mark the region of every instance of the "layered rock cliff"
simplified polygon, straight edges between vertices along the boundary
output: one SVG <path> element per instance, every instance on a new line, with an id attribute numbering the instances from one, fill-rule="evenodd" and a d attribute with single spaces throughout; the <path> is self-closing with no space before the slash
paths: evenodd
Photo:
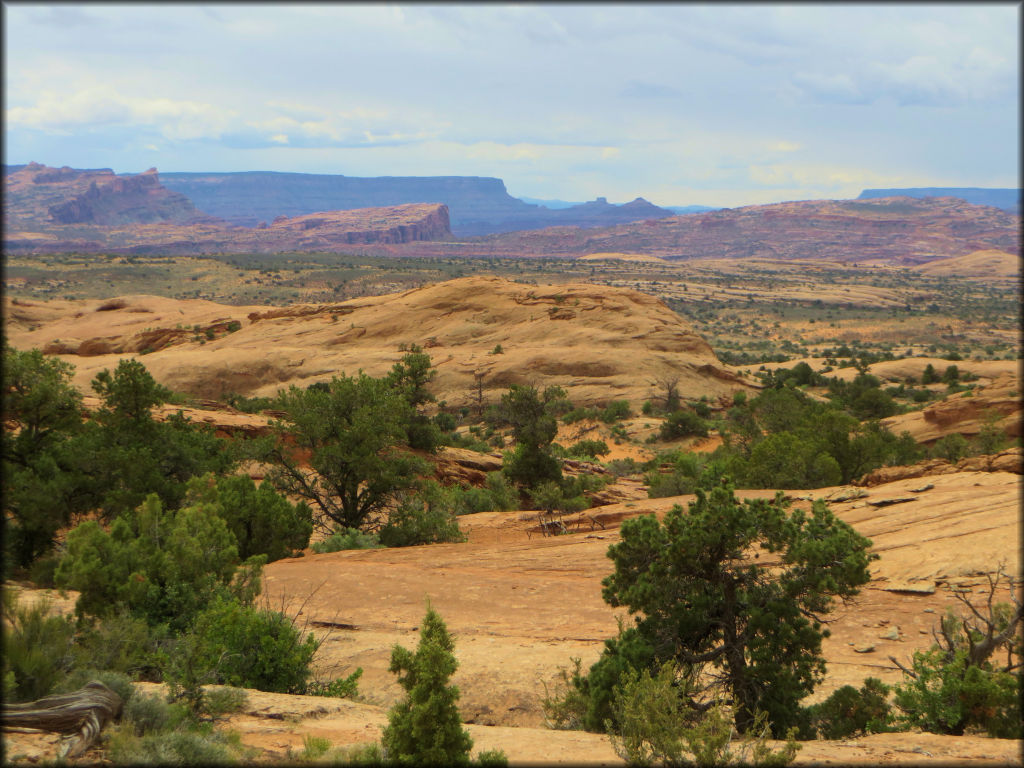
<path id="1" fill-rule="evenodd" d="M 492 233 L 535 229 L 558 225 L 593 227 L 671 216 L 673 212 L 653 205 L 640 198 L 624 205 L 609 204 L 604 198 L 558 210 L 527 203 L 510 196 L 501 179 L 485 177 L 351 177 L 340 175 L 264 172 L 234 173 L 170 173 L 161 175 L 165 186 L 189 197 L 199 208 L 234 224 L 252 227 L 281 215 L 294 217 L 326 210 L 341 210 L 415 203 L 441 203 L 449 207 L 452 233 L 460 237 L 480 236 Z"/>

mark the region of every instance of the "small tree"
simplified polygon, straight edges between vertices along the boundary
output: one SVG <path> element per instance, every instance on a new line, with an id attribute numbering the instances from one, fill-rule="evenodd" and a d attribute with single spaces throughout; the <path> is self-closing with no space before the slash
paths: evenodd
<path id="1" fill-rule="evenodd" d="M 557 432 L 557 420 L 549 410 L 548 403 L 558 401 L 565 392 L 556 386 L 547 388 L 542 397 L 533 386 L 512 385 L 509 392 L 502 397 L 501 408 L 504 417 L 512 426 L 516 447 L 513 454 L 504 467 L 504 471 L 509 478 L 521 486 L 531 488 L 547 480 L 559 481 L 562 475 L 559 463 L 551 453 L 551 445 Z"/>
<path id="2" fill-rule="evenodd" d="M 224 521 L 209 507 L 199 504 L 176 511 L 165 510 L 157 496 L 151 495 L 138 509 L 117 518 L 107 534 L 95 521 L 84 522 L 68 533 L 66 553 L 54 575 L 58 586 L 80 591 L 75 610 L 80 614 L 104 617 L 114 614 L 121 605 L 151 625 L 166 623 L 175 631 L 183 630 L 207 604 L 219 594 L 251 600 L 258 590 L 260 563 L 255 562 L 239 571 L 236 541 Z"/>
<path id="3" fill-rule="evenodd" d="M 411 407 L 407 400 L 385 381 L 361 374 L 357 377 L 344 377 L 332 379 L 328 390 L 302 390 L 293 386 L 281 396 L 280 405 L 287 415 L 284 421 L 275 423 L 278 441 L 264 448 L 260 457 L 276 465 L 266 477 L 284 494 L 305 499 L 313 506 L 315 525 L 328 532 L 335 528 L 362 528 L 380 524 L 396 493 L 414 487 L 426 463 L 399 449 L 406 439 L 405 427 L 411 420 Z M 312 474 L 303 466 L 302 459 L 307 456 Z"/>
<path id="4" fill-rule="evenodd" d="M 388 761 L 428 765 L 468 765 L 472 739 L 463 728 L 457 705 L 459 690 L 448 682 L 458 665 L 453 653 L 454 644 L 441 617 L 429 605 L 421 628 L 419 644 L 414 654 L 397 644 L 392 650 L 390 671 L 398 675 L 398 683 L 406 690 L 406 698 L 395 705 L 389 713 L 389 723 L 383 734 L 382 741 Z"/>
<path id="5" fill-rule="evenodd" d="M 436 400 L 435 396 L 428 391 L 427 386 L 433 379 L 435 375 L 430 356 L 422 351 L 421 346 L 413 345 L 410 349 L 392 369 L 387 378 L 388 384 L 403 396 L 410 408 L 408 415 L 409 422 L 405 425 L 408 445 L 413 448 L 434 451 L 441 442 L 440 430 L 423 411 L 423 406 Z"/>
<path id="6" fill-rule="evenodd" d="M 787 515 L 787 503 L 781 493 L 774 499 L 736 500 L 731 485 L 722 485 L 708 492 L 700 490 L 686 512 L 677 504 L 661 523 L 652 514 L 622 522 L 620 542 L 608 548 L 615 572 L 604 579 L 603 597 L 611 606 L 626 606 L 636 617 L 634 646 L 647 648 L 657 664 L 673 659 L 683 667 L 709 663 L 719 669 L 719 679 L 732 695 L 736 727 L 743 734 L 754 726 L 757 713 L 763 711 L 777 737 L 796 723 L 799 700 L 810 693 L 825 673 L 820 641 L 828 634 L 821 625 L 834 597 L 851 598 L 868 579 L 869 541 L 832 515 L 823 501 L 815 501 L 810 512 L 797 510 Z M 761 565 L 754 560 L 755 549 L 778 554 L 779 566 Z"/>
<path id="7" fill-rule="evenodd" d="M 17 423 L 17 430 L 3 428 L 2 441 L 3 485 L 3 516 L 0 520 L 8 553 L 15 565 L 26 566 L 52 546 L 58 529 L 70 522 L 74 512 L 83 510 L 86 506 L 78 497 L 81 478 L 71 471 L 70 439 L 82 430 L 81 397 L 71 384 L 72 366 L 59 360 L 43 356 L 39 350 L 21 352 L 5 346 L 3 365 L 3 412 L 5 419 Z"/>

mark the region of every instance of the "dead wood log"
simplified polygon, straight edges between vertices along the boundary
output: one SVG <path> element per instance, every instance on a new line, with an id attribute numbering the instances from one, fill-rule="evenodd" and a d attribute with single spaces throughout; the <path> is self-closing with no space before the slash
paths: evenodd
<path id="1" fill-rule="evenodd" d="M 119 719 L 124 704 L 117 694 L 101 682 L 91 681 L 83 688 L 72 693 L 47 696 L 32 702 L 13 704 L 4 703 L 0 712 L 0 722 L 5 727 L 31 728 L 71 735 L 61 747 L 58 757 L 76 757 L 86 750 L 95 740 L 107 722 Z"/>

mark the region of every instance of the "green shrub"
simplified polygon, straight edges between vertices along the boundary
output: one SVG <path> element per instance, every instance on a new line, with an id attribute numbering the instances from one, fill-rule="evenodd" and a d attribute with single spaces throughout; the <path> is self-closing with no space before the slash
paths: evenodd
<path id="1" fill-rule="evenodd" d="M 235 601 L 218 600 L 197 616 L 193 632 L 198 642 L 193 663 L 201 670 L 209 670 L 210 681 L 226 685 L 282 693 L 303 693 L 311 673 L 310 665 L 319 645 L 312 635 L 303 637 L 290 619 L 278 612 L 242 605 Z"/>
<path id="2" fill-rule="evenodd" d="M 660 439 L 665 440 L 673 440 L 685 437 L 695 436 L 708 437 L 708 425 L 694 411 L 679 410 L 669 414 L 660 427 Z"/>
<path id="3" fill-rule="evenodd" d="M 961 735 L 970 727 L 983 729 L 992 737 L 1020 739 L 1021 735 L 1020 679 L 1018 675 L 998 670 L 988 664 L 979 666 L 970 663 L 968 649 L 957 649 L 952 660 L 938 647 L 914 653 L 910 677 L 895 687 L 895 704 L 902 712 L 899 719 L 902 724 L 930 732 Z"/>
<path id="4" fill-rule="evenodd" d="M 165 625 L 151 626 L 143 619 L 133 616 L 124 609 L 102 619 L 82 622 L 73 651 L 76 657 L 76 666 L 90 667 L 124 673 L 133 679 L 155 682 L 161 682 L 161 649 L 168 639 L 168 629 Z"/>
<path id="5" fill-rule="evenodd" d="M 80 615 L 109 616 L 124 606 L 134 615 L 153 625 L 167 623 L 175 631 L 180 631 L 189 625 L 196 614 L 218 595 L 242 595 L 238 590 L 257 591 L 259 564 L 251 564 L 239 569 L 236 539 L 210 505 L 202 503 L 176 511 L 165 510 L 157 495 L 151 494 L 139 508 L 119 516 L 107 533 L 94 521 L 84 522 L 68 533 L 66 553 L 57 570 L 56 579 L 60 587 L 75 589 L 81 592 L 75 609 Z"/>
<path id="6" fill-rule="evenodd" d="M 195 478 L 188 483 L 187 503 L 195 504 L 201 502 L 209 505 L 227 524 L 237 541 L 239 558 L 244 560 L 254 555 L 265 554 L 269 563 L 291 555 L 293 551 L 307 547 L 312 530 L 312 513 L 308 505 L 303 502 L 294 505 L 275 491 L 268 482 L 257 487 L 249 475 L 239 475 L 216 478 L 208 475 L 201 478 Z"/>
<path id="7" fill-rule="evenodd" d="M 504 511 L 515 509 L 519 506 L 519 500 L 517 492 L 508 482 L 504 472 L 497 471 L 487 473 L 486 480 L 486 487 L 492 499 L 493 509 Z"/>
<path id="8" fill-rule="evenodd" d="M 733 723 L 721 704 L 716 704 L 702 714 L 688 707 L 685 700 L 692 689 L 692 677 L 679 673 L 673 664 L 665 663 L 654 677 L 648 671 L 628 670 L 614 693 L 615 725 L 611 730 L 613 746 L 617 754 L 631 765 L 645 766 L 654 764 L 708 766 L 747 765 L 784 766 L 793 761 L 800 746 L 795 742 L 791 730 L 782 749 L 773 750 L 768 742 L 772 735 L 765 716 L 761 714 L 738 742 L 732 738 Z"/>
<path id="9" fill-rule="evenodd" d="M 581 670 L 581 659 L 576 657 L 571 659 L 574 668 L 571 673 L 564 668 L 559 670 L 554 691 L 550 690 L 545 681 L 544 686 L 545 694 L 541 701 L 542 707 L 545 714 L 545 724 L 550 728 L 561 730 L 582 730 L 588 706 L 588 697 L 584 691 L 585 678 Z"/>
<path id="10" fill-rule="evenodd" d="M 953 433 L 940 438 L 932 447 L 930 452 L 933 457 L 945 459 L 951 463 L 955 463 L 969 454 L 970 445 L 964 436 L 958 433 Z"/>
<path id="11" fill-rule="evenodd" d="M 635 474 L 640 470 L 640 465 L 630 456 L 625 458 L 612 460 L 605 463 L 605 467 L 616 477 L 620 477 Z"/>
<path id="12" fill-rule="evenodd" d="M 112 738 L 110 744 L 110 757 L 115 764 L 150 765 L 222 765 L 234 763 L 237 759 L 235 752 L 222 734 L 215 732 L 206 733 L 192 730 L 173 730 L 169 732 L 136 737 L 126 732 L 118 733 L 119 738 Z"/>
<path id="13" fill-rule="evenodd" d="M 603 422 L 611 424 L 617 421 L 631 417 L 632 413 L 628 401 L 624 400 L 618 400 L 616 401 L 611 401 L 600 413 L 599 417 Z"/>
<path id="14" fill-rule="evenodd" d="M 355 528 L 345 528 L 334 532 L 321 542 L 316 542 L 312 545 L 312 549 L 319 554 L 355 549 L 373 549 L 382 547 L 377 533 L 365 532 Z"/>
<path id="15" fill-rule="evenodd" d="M 460 530 L 454 512 L 454 506 L 451 494 L 435 482 L 431 481 L 424 484 L 419 493 L 404 494 L 397 508 L 389 513 L 387 522 L 379 532 L 379 540 L 385 547 L 400 547 L 424 544 L 465 541 L 465 536 Z"/>
<path id="16" fill-rule="evenodd" d="M 571 410 L 563 414 L 561 418 L 564 424 L 571 424 L 586 419 L 597 419 L 601 412 L 594 408 L 579 407 Z"/>
<path id="17" fill-rule="evenodd" d="M 3 597 L 3 666 L 5 681 L 13 674 L 12 702 L 34 701 L 51 693 L 73 668 L 75 659 L 73 645 L 75 628 L 72 618 L 51 614 L 51 605 L 44 600 L 29 606 L 19 605 L 16 594 L 5 590 Z"/>
<path id="18" fill-rule="evenodd" d="M 397 645 L 392 648 L 390 671 L 398 675 L 398 681 L 407 695 L 391 709 L 382 739 L 388 762 L 440 765 L 468 764 L 472 740 L 463 728 L 457 705 L 459 689 L 448 682 L 458 665 L 453 652 L 454 644 L 441 617 L 429 606 L 421 627 L 419 643 L 415 653 Z"/>
<path id="19" fill-rule="evenodd" d="M 610 450 L 605 442 L 600 440 L 581 440 L 568 448 L 567 452 L 569 456 L 580 458 L 594 458 L 608 454 Z"/>
<path id="20" fill-rule="evenodd" d="M 172 721 L 172 715 L 171 706 L 167 701 L 165 697 L 158 694 L 147 694 L 141 693 L 134 696 L 126 703 L 123 713 L 123 723 L 137 736 L 144 736 L 148 734 L 164 732 L 170 728 Z"/>
<path id="21" fill-rule="evenodd" d="M 868 677 L 859 690 L 851 685 L 845 685 L 836 690 L 826 700 L 807 708 L 810 731 L 825 739 L 834 740 L 890 730 L 890 709 L 887 698 L 890 688 L 878 679 Z M 808 738 L 813 738 L 812 734 L 801 734 Z"/>
<path id="22" fill-rule="evenodd" d="M 306 687 L 305 694 L 339 698 L 358 698 L 358 682 L 364 670 L 360 667 L 347 677 L 337 678 L 328 682 L 312 681 Z"/>

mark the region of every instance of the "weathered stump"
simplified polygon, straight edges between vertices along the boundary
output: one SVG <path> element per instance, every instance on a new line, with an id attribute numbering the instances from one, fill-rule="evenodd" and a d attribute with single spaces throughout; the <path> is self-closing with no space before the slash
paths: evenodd
<path id="1" fill-rule="evenodd" d="M 4 704 L 0 712 L 0 722 L 5 727 L 29 728 L 71 735 L 64 743 L 59 752 L 59 757 L 76 757 L 87 749 L 95 740 L 107 721 L 119 719 L 124 704 L 117 694 L 101 682 L 91 681 L 83 688 L 72 693 L 47 696 L 32 702 L 17 704 Z"/>

